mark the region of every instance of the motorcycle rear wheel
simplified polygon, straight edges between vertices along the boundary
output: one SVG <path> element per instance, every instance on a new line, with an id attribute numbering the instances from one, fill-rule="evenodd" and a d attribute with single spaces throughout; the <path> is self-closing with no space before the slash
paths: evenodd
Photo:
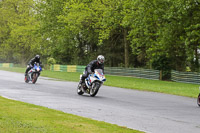
<path id="1" fill-rule="evenodd" d="M 198 106 L 200 106 L 200 92 L 197 98 L 197 102 Z"/>
<path id="2" fill-rule="evenodd" d="M 81 84 L 78 84 L 77 90 L 77 94 L 82 95 L 84 93 L 81 88 Z"/>
<path id="3" fill-rule="evenodd" d="M 90 90 L 90 96 L 93 97 L 98 93 L 100 87 L 100 83 L 98 82 L 94 82 L 92 85 L 91 89 Z"/>

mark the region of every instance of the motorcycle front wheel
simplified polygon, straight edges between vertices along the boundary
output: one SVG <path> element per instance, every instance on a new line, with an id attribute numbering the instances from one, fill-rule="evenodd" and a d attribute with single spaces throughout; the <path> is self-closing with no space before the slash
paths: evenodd
<path id="1" fill-rule="evenodd" d="M 94 97 L 98 92 L 100 87 L 100 83 L 98 82 L 94 82 L 92 85 L 91 89 L 90 90 L 90 96 Z"/>
<path id="2" fill-rule="evenodd" d="M 35 84 L 37 80 L 38 76 L 38 74 L 37 73 L 33 73 L 32 78 L 32 83 Z"/>
<path id="3" fill-rule="evenodd" d="M 200 92 L 197 98 L 197 102 L 198 106 L 200 106 Z"/>
<path id="4" fill-rule="evenodd" d="M 81 84 L 78 84 L 77 90 L 77 94 L 82 95 L 84 93 L 81 88 Z"/>

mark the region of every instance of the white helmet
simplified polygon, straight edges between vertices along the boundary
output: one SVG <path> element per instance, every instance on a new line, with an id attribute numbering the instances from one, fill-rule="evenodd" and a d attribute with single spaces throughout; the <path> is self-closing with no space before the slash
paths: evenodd
<path id="1" fill-rule="evenodd" d="M 103 64 L 105 60 L 104 56 L 103 55 L 99 55 L 97 58 L 97 60 L 99 64 Z"/>

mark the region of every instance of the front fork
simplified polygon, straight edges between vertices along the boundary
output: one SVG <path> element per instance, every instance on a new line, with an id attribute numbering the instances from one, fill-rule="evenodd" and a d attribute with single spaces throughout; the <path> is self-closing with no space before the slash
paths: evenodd
<path id="1" fill-rule="evenodd" d="M 31 75 L 33 74 L 31 73 L 29 73 L 28 76 L 28 80 L 31 81 L 32 79 Z"/>

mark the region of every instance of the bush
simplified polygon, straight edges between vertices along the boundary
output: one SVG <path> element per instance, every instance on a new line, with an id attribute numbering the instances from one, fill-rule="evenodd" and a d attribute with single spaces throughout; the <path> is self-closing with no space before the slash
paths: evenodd
<path id="1" fill-rule="evenodd" d="M 52 65 L 56 63 L 56 60 L 53 58 L 51 57 L 47 59 L 47 63 L 48 65 Z"/>

